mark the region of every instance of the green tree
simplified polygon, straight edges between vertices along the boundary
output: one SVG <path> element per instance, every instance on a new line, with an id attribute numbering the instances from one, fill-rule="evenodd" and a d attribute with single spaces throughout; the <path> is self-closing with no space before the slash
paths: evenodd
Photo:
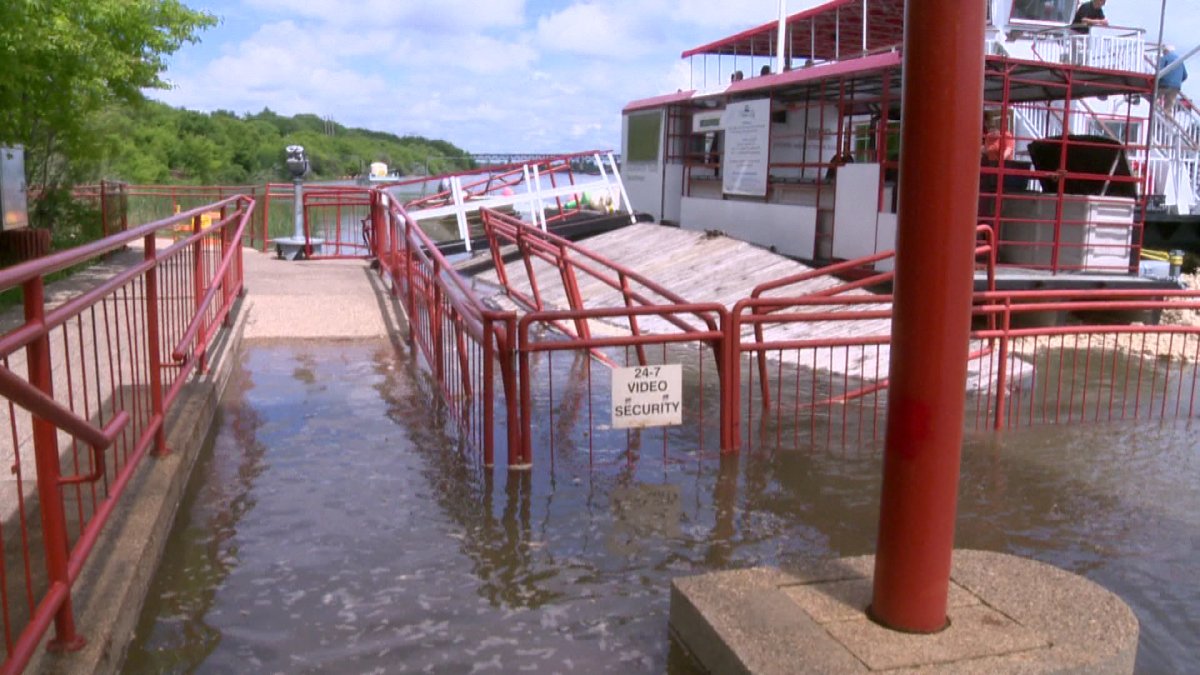
<path id="1" fill-rule="evenodd" d="M 0 5 L 0 145 L 25 144 L 32 182 L 49 186 L 69 178 L 70 160 L 93 158 L 101 145 L 88 136 L 95 128 L 92 116 L 114 101 L 135 102 L 141 100 L 141 89 L 167 86 L 161 78 L 166 58 L 185 42 L 195 42 L 198 31 L 215 23 L 213 15 L 192 10 L 177 0 L 1 0 Z"/>

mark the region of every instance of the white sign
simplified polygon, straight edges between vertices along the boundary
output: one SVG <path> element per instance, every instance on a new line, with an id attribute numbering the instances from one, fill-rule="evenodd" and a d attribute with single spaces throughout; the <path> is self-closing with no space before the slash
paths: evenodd
<path id="1" fill-rule="evenodd" d="M 612 369 L 612 427 L 617 428 L 634 428 L 677 425 L 682 425 L 682 366 L 678 364 L 670 364 Z"/>
<path id="2" fill-rule="evenodd" d="M 725 109 L 722 121 L 725 137 L 725 144 L 722 162 L 723 187 L 724 193 L 757 196 L 766 196 L 767 184 L 771 106 L 770 98 L 732 102 Z"/>

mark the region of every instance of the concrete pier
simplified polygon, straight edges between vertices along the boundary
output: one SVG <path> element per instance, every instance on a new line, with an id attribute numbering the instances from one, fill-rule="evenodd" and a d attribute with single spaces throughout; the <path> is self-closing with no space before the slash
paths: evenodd
<path id="1" fill-rule="evenodd" d="M 1139 638 L 1137 617 L 1120 598 L 1091 581 L 1042 563 L 1001 553 L 961 550 L 954 552 L 948 605 L 949 627 L 935 634 L 910 634 L 889 630 L 871 621 L 865 613 L 872 594 L 873 555 L 816 563 L 803 569 L 754 568 L 675 579 L 671 592 L 670 625 L 671 634 L 707 672 L 727 674 L 819 673 L 828 675 L 875 672 L 970 673 L 1055 673 L 1132 674 Z"/>

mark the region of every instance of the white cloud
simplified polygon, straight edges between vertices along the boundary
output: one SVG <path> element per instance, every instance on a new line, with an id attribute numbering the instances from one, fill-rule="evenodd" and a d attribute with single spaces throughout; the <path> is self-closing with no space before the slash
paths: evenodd
<path id="1" fill-rule="evenodd" d="M 644 38 L 634 22 L 638 17 L 622 10 L 619 4 L 584 3 L 572 5 L 551 15 L 539 18 L 537 25 L 537 42 L 548 49 L 597 57 L 626 60 L 636 58 L 652 47 Z"/>
<path id="2" fill-rule="evenodd" d="M 476 0 L 359 0 L 344 2 L 325 0 L 249 0 L 248 4 L 261 9 L 327 22 L 334 25 L 391 25 L 438 33 L 514 27 L 522 25 L 525 20 L 525 0 L 489 0 L 483 3 Z"/>
<path id="3" fill-rule="evenodd" d="M 669 17 L 675 21 L 683 21 L 705 27 L 729 29 L 731 33 L 777 19 L 779 6 L 777 0 L 741 0 L 737 3 L 726 0 L 681 0 L 675 3 Z M 813 3 L 792 1 L 787 4 L 787 13 L 792 14 L 807 8 Z M 722 37 L 716 34 L 713 39 Z"/>
<path id="4" fill-rule="evenodd" d="M 538 59 L 538 52 L 524 42 L 509 42 L 488 36 L 476 34 L 462 34 L 441 38 L 436 47 L 415 39 L 407 39 L 387 56 L 390 66 L 410 71 L 405 75 L 412 75 L 413 71 L 441 75 L 438 87 L 455 86 L 463 80 L 463 73 L 488 75 L 505 72 L 526 72 Z"/>
<path id="5" fill-rule="evenodd" d="M 286 21 L 264 26 L 249 39 L 191 72 L 171 74 L 175 87 L 156 96 L 170 104 L 203 110 L 224 109 L 255 111 L 265 106 L 289 114 L 304 112 L 325 113 L 331 100 L 344 106 L 368 105 L 388 88 L 384 78 L 341 65 L 336 58 L 321 58 L 326 43 L 337 42 L 337 36 L 329 34 L 316 35 Z"/>

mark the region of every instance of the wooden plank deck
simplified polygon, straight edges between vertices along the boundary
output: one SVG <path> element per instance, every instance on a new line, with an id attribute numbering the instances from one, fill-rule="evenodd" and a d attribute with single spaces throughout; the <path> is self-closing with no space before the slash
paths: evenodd
<path id="1" fill-rule="evenodd" d="M 646 223 L 640 223 L 580 241 L 580 245 L 587 250 L 632 270 L 690 302 L 715 302 L 730 308 L 739 300 L 748 297 L 755 286 L 782 277 L 809 271 L 811 267 L 750 244 L 723 236 Z M 867 321 L 823 322 L 819 324 L 795 324 L 778 339 L 795 339 L 841 334 L 852 328 L 855 335 L 883 335 L 889 332 L 890 322 L 883 320 Z M 568 303 L 558 270 L 545 262 L 535 261 L 532 268 L 546 308 L 568 308 Z M 623 307 L 624 302 L 620 293 L 595 277 L 580 273 L 576 279 L 587 307 Z M 839 280 L 821 276 L 789 287 L 785 295 L 803 295 L 836 286 Z M 506 264 L 508 279 L 515 289 L 530 295 L 531 286 L 522 261 Z M 652 301 L 666 303 L 666 299 L 639 284 L 633 284 L 634 288 Z M 494 269 L 477 275 L 480 282 L 498 283 Z M 676 330 L 669 323 L 651 330 L 648 318 L 644 327 L 649 332 Z M 496 296 L 495 301 L 506 307 L 513 306 L 506 298 Z M 628 331 L 623 322 L 617 329 Z M 885 304 L 864 306 L 883 308 Z"/>
<path id="2" fill-rule="evenodd" d="M 814 268 L 757 246 L 728 237 L 648 223 L 639 223 L 580 241 L 581 248 L 632 270 L 692 303 L 718 303 L 730 309 L 738 301 L 748 297 L 757 285 Z M 868 381 L 887 377 L 891 346 L 883 345 L 877 348 L 845 347 L 778 351 L 769 355 L 772 362 L 781 360 L 797 367 L 832 371 Z M 850 319 L 856 311 L 889 308 L 889 302 L 827 306 L 810 310 L 846 312 L 847 320 L 767 324 L 764 331 L 765 342 L 890 335 L 890 319 Z M 547 310 L 570 308 L 558 269 L 536 259 L 532 266 L 542 301 Z M 620 292 L 593 276 L 579 272 L 576 280 L 587 308 L 621 308 L 625 304 Z M 831 288 L 843 282 L 831 277 L 817 277 L 768 294 L 772 296 L 800 296 Z M 510 284 L 524 294 L 533 295 L 523 260 L 516 260 L 505 267 Z M 987 385 L 996 365 L 986 358 L 970 363 L 972 389 Z M 593 335 L 627 335 L 631 332 L 625 320 L 589 321 Z M 677 327 L 659 317 L 638 317 L 638 327 L 644 333 L 664 334 L 680 332 Z M 498 290 L 486 299 L 499 308 L 518 309 L 514 302 Z M 632 286 L 654 303 L 670 304 L 665 298 L 637 283 Z M 499 284 L 496 272 L 490 268 L 474 278 L 484 286 Z M 704 325 L 695 317 L 682 317 L 698 329 Z M 744 326 L 741 334 L 752 335 L 753 326 Z M 870 294 L 858 289 L 847 294 L 859 296 Z"/>

